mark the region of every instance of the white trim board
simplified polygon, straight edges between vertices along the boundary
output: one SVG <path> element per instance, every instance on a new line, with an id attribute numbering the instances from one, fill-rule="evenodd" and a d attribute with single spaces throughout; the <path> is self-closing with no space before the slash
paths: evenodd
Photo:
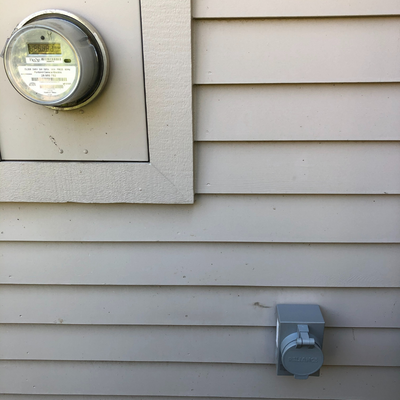
<path id="1" fill-rule="evenodd" d="M 55 202 L 102 203 L 167 203 L 190 204 L 194 202 L 193 185 L 193 147 L 192 100 L 191 31 L 191 1 L 167 0 L 158 3 L 151 0 L 141 0 L 144 56 L 150 163 L 47 162 L 0 162 L 0 202 Z"/>

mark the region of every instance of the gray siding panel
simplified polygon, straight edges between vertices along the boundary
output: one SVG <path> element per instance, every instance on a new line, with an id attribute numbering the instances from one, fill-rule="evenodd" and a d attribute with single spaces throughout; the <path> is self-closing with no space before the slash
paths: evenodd
<path id="1" fill-rule="evenodd" d="M 278 19 L 262 20 L 199 20 L 194 23 L 194 84 L 292 83 L 399 82 L 400 72 L 397 67 L 400 63 L 400 33 L 398 29 L 399 17 L 365 18 Z"/>
<path id="2" fill-rule="evenodd" d="M 240 364 L 275 364 L 275 327 L 249 327 L 151 326 L 114 326 L 42 325 L 11 324 L 0 326 L 0 360 L 45 360 L 96 361 L 158 362 L 231 363 Z M 324 340 L 324 365 L 373 366 L 400 366 L 400 337 L 399 330 L 395 329 L 326 328 Z M 371 341 L 376 344 L 370 346 Z"/>
<path id="3" fill-rule="evenodd" d="M 194 95 L 195 129 L 196 140 L 201 141 L 323 141 L 400 140 L 400 83 L 362 83 L 360 84 L 300 84 L 278 85 L 200 85 L 195 87 Z"/>
<path id="4" fill-rule="evenodd" d="M 371 142 L 367 143 L 229 143 L 217 143 L 196 143 L 196 193 L 229 193 L 238 194 L 243 193 L 274 194 L 278 193 L 299 194 L 311 193 L 324 194 L 400 194 L 400 169 L 395 167 L 400 165 L 400 143 Z"/>
<path id="5" fill-rule="evenodd" d="M 9 285 L 0 287 L 0 323 L 82 324 L 107 325 L 179 325 L 256 326 L 276 326 L 276 304 L 282 303 L 319 304 L 322 308 L 327 327 L 347 327 L 400 328 L 399 289 L 289 288 L 194 287 L 186 286 L 165 287 L 61 286 L 29 286 Z"/>
<path id="6" fill-rule="evenodd" d="M 4 393 L 39 394 L 72 393 L 82 395 L 88 394 L 119 395 L 129 395 L 133 392 L 139 395 L 195 396 L 212 397 L 224 396 L 233 398 L 242 397 L 290 397 L 295 393 L 298 398 L 340 399 L 359 398 L 366 400 L 375 400 L 380 397 L 389 400 L 397 400 L 400 383 L 398 379 L 400 369 L 388 367 L 323 367 L 321 378 L 311 379 L 306 386 L 303 381 L 287 378 L 277 379 L 275 366 L 219 364 L 151 363 L 126 363 L 61 362 L 1 361 L 0 366 L 0 385 Z"/>
<path id="7" fill-rule="evenodd" d="M 344 287 L 400 287 L 400 244 L 331 244 L 233 243 L 136 243 L 0 242 L 0 284 L 122 285 L 227 286 L 247 286 Z"/>
<path id="8" fill-rule="evenodd" d="M 353 16 L 390 15 L 400 14 L 400 6 L 397 0 L 353 0 L 350 2 L 346 0 L 303 0 L 300 2 L 297 0 L 234 0 L 195 0 L 193 3 L 193 9 L 192 13 L 195 18 L 257 18 L 280 17 L 300 17 Z"/>
<path id="9" fill-rule="evenodd" d="M 400 195 L 357 195 L 353 196 L 337 195 L 328 196 L 320 195 L 197 195 L 195 206 L 155 205 L 145 205 L 23 204 L 4 203 L 0 207 L 0 239 L 8 241 L 131 241 L 246 242 L 294 242 L 307 243 L 311 242 L 356 243 L 400 243 Z"/>
<path id="10" fill-rule="evenodd" d="M 0 393 L 0 399 L 3 400 L 175 400 L 179 399 L 175 396 L 127 396 L 125 395 L 121 396 L 99 395 L 91 395 L 87 396 L 83 395 L 35 395 L 32 394 L 28 395 L 13 394 L 1 395 Z M 232 397 L 200 397 L 184 396 L 183 399 L 188 400 L 230 400 Z M 262 399 L 271 400 L 281 400 L 279 399 L 274 399 L 263 397 L 254 398 L 244 397 L 236 397 L 236 399 L 241 400 L 258 400 Z M 290 400 L 300 400 L 298 399 L 287 399 Z M 332 398 L 327 400 L 333 400 Z"/>
<path id="11" fill-rule="evenodd" d="M 77 395 L 32 395 L 34 394 L 26 395 L 14 394 L 0 395 L 0 399 L 3 400 L 175 400 L 179 399 L 175 396 L 126 396 L 94 395 L 85 396 Z M 199 397 L 185 396 L 184 399 L 187 400 L 230 400 L 232 397 Z M 236 397 L 236 399 L 241 400 L 258 400 L 262 399 L 271 400 L 281 400 L 279 399 L 274 399 L 263 397 L 254 398 L 244 397 Z M 286 399 L 289 400 L 300 400 L 298 399 Z M 332 398 L 327 400 L 333 400 Z"/>

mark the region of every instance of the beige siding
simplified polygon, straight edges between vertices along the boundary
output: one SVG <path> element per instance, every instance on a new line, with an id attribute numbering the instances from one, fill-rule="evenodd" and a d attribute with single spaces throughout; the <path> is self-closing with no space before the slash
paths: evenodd
<path id="1" fill-rule="evenodd" d="M 317 17 L 342 16 L 362 16 L 385 15 L 400 14 L 400 6 L 397 0 L 354 0 L 350 1 L 346 0 L 269 0 L 217 0 L 195 0 L 193 3 L 193 15 L 197 18 L 260 18 L 283 17 L 306 17 L 313 16 Z"/>
<path id="2" fill-rule="evenodd" d="M 195 183 L 197 192 L 195 205 L 116 205 L 4 203 L 0 205 L 0 400 L 12 400 L 233 399 L 331 399 L 396 400 L 400 391 L 399 370 L 400 205 L 399 146 L 400 130 L 399 17 L 375 17 L 400 14 L 399 2 L 307 0 L 261 1 L 194 0 L 194 36 Z M 324 345 L 325 363 L 320 376 L 304 382 L 288 377 L 277 377 L 274 366 L 276 309 L 278 303 L 320 303 L 327 326 Z M 352 18 L 303 18 L 345 16 Z"/>
<path id="3" fill-rule="evenodd" d="M 398 289 L 333 288 L 271 288 L 191 287 L 147 286 L 143 287 L 53 286 L 15 286 L 2 286 L 0 294 L 0 323 L 14 323 L 122 325 L 162 325 L 275 326 L 276 322 L 275 304 L 295 302 L 321 304 L 327 326 L 334 327 L 369 327 L 400 328 Z"/>
<path id="4" fill-rule="evenodd" d="M 167 362 L 188 362 L 254 364 L 275 364 L 274 348 L 268 344 L 275 340 L 275 327 L 235 327 L 151 326 L 94 326 L 74 325 L 70 326 L 38 325 L 25 326 L 20 324 L 1 325 L 0 357 L 5 360 L 55 360 L 84 361 Z M 400 336 L 395 329 L 326 328 L 324 352 L 325 365 L 372 366 L 400 366 L 399 352 L 392 349 L 400 347 Z M 378 335 L 382 339 L 370 348 L 369 352 L 364 351 Z M 108 345 L 111 336 L 118 345 L 113 346 Z"/>
<path id="5" fill-rule="evenodd" d="M 195 133 L 197 141 L 351 141 L 387 141 L 400 139 L 400 83 L 359 83 L 355 84 L 316 84 L 258 85 L 196 85 L 194 101 L 195 107 Z"/>
<path id="6" fill-rule="evenodd" d="M 0 284 L 92 285 L 159 286 L 208 286 L 295 287 L 382 287 L 400 287 L 399 261 L 400 257 L 400 246 L 396 244 L 356 244 L 232 243 L 184 243 L 180 242 L 152 243 L 123 243 L 29 242 L 0 242 Z"/>
<path id="7" fill-rule="evenodd" d="M 294 193 L 355 194 L 400 194 L 400 143 L 357 143 L 351 142 L 343 143 L 297 142 L 287 143 L 198 143 L 196 149 L 196 193 Z"/>
<path id="8" fill-rule="evenodd" d="M 17 392 L 25 394 L 35 392 L 53 394 L 60 391 L 64 393 L 73 391 L 78 394 L 91 394 L 101 393 L 105 395 L 128 395 L 133 392 L 139 395 L 190 396 L 207 396 L 211 394 L 233 398 L 242 397 L 287 397 L 294 393 L 299 397 L 306 398 L 312 397 L 322 399 L 345 399 L 358 397 L 361 393 L 364 400 L 375 400 L 383 396 L 385 399 L 396 400 L 398 393 L 392 391 L 392 388 L 399 389 L 398 376 L 398 369 L 385 367 L 325 367 L 325 373 L 318 379 L 314 379 L 309 386 L 295 379 L 287 380 L 284 385 L 275 375 L 275 365 L 253 365 L 215 364 L 199 363 L 195 364 L 177 363 L 109 363 L 44 361 L 40 362 L 24 361 L 1 361 L 0 366 L 0 384 L 7 393 Z M 325 388 L 329 385 L 329 395 Z"/>
<path id="9" fill-rule="evenodd" d="M 66 395 L 22 395 L 18 394 L 16 395 L 8 394 L 6 395 L 1 395 L 2 400 L 68 400 L 169 400 L 176 399 L 176 397 L 164 396 L 123 396 L 121 399 L 121 396 L 99 395 L 87 395 L 89 396 L 81 395 Z M 195 397 L 185 396 L 184 399 L 187 400 L 227 400 L 232 398 L 222 397 L 217 397 L 219 398 L 211 397 Z M 245 400 L 257 400 L 254 398 L 246 397 Z M 274 399 L 268 398 L 268 400 L 277 400 L 279 399 Z M 258 400 L 261 398 L 257 398 Z"/>
<path id="10" fill-rule="evenodd" d="M 397 17 L 361 18 L 283 19 L 261 20 L 199 20 L 194 27 L 194 80 L 195 84 L 290 83 L 397 82 L 400 78 L 400 72 L 397 67 L 400 63 L 400 34 L 398 27 L 400 19 Z"/>
<path id="11" fill-rule="evenodd" d="M 333 243 L 400 243 L 400 195 L 198 195 L 194 206 L 185 207 L 174 205 L 157 206 L 153 205 L 94 205 L 72 204 L 65 205 L 43 204 L 4 204 L 0 206 L 1 238 L 8 241 L 111 241 L 124 242 L 128 241 L 197 242 L 282 242 L 289 243 L 298 242 Z"/>

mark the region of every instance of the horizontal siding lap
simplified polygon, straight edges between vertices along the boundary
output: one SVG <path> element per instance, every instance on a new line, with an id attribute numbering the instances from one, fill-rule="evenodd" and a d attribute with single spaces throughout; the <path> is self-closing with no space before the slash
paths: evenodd
<path id="1" fill-rule="evenodd" d="M 196 143 L 196 193 L 302 193 L 337 194 L 400 194 L 400 170 L 395 167 L 400 165 L 400 143 L 328 143 Z"/>
<path id="2" fill-rule="evenodd" d="M 300 2 L 297 0 L 236 0 L 233 3 L 232 0 L 194 0 L 192 13 L 194 18 L 256 18 L 279 17 L 302 17 L 351 16 L 392 15 L 400 14 L 400 6 L 397 0 L 353 0 L 350 2 L 346 0 L 303 0 Z"/>
<path id="3" fill-rule="evenodd" d="M 125 242 L 129 241 L 202 242 L 277 242 L 322 243 L 326 242 L 343 243 L 400 243 L 400 196 L 396 195 L 331 196 L 321 195 L 233 195 L 197 195 L 195 206 L 155 205 L 123 205 L 45 204 L 19 204 L 7 203 L 0 205 L 0 241 L 90 241 Z"/>
<path id="4" fill-rule="evenodd" d="M 291 397 L 295 392 L 298 398 L 340 399 L 359 398 L 366 400 L 374 400 L 381 398 L 396 400 L 399 388 L 398 368 L 368 367 L 324 367 L 320 378 L 311 380 L 306 386 L 302 381 L 291 379 L 277 379 L 275 366 L 219 364 L 198 364 L 192 365 L 184 364 L 124 363 L 58 362 L 1 361 L 0 366 L 0 385 L 4 393 L 39 394 L 73 393 L 83 395 L 93 394 L 116 395 L 129 395 L 133 393 L 138 395 L 165 396 L 242 397 Z"/>
<path id="5" fill-rule="evenodd" d="M 177 400 L 177 396 L 137 396 L 133 395 L 129 396 L 125 395 L 121 396 L 99 395 L 87 395 L 89 396 L 81 395 L 36 395 L 32 394 L 28 395 L 12 394 L 5 395 L 1 395 L 1 400 Z M 178 400 L 231 400 L 231 397 L 200 397 L 184 396 Z M 254 398 L 245 397 L 241 397 L 236 399 L 249 400 L 258 400 L 262 399 L 269 400 L 280 400 L 282 399 L 261 398 L 262 397 Z M 298 399 L 288 399 L 291 400 L 300 400 Z"/>
<path id="6" fill-rule="evenodd" d="M 397 67 L 400 63 L 400 33 L 398 29 L 399 17 L 374 18 L 352 18 L 249 20 L 233 20 L 227 21 L 201 20 L 194 23 L 194 84 L 260 83 L 288 83 L 399 82 L 400 73 Z"/>
<path id="7" fill-rule="evenodd" d="M 400 244 L 304 244 L 242 243 L 106 243 L 0 242 L 0 284 L 131 285 L 253 286 L 364 287 L 400 287 L 399 261 L 400 257 Z"/>
<path id="8" fill-rule="evenodd" d="M 17 395 L 8 394 L 6 395 L 1 395 L 1 400 L 177 400 L 177 396 L 134 396 L 136 395 L 128 396 L 92 395 L 85 396 L 85 395 L 22 395 L 17 394 Z M 185 396 L 178 399 L 181 400 L 231 400 L 233 397 L 199 397 Z M 238 397 L 235 399 L 242 400 L 283 400 L 281 399 L 273 399 L 269 397 L 259 397 L 255 398 L 243 397 Z M 290 400 L 300 400 L 298 399 L 287 399 Z M 304 400 L 310 400 L 309 398 Z M 335 400 L 333 399 L 327 399 L 330 400 Z"/>
<path id="9" fill-rule="evenodd" d="M 368 84 L 304 84 L 274 85 L 200 85 L 195 87 L 194 98 L 195 135 L 197 141 L 323 141 L 400 140 L 400 115 L 397 111 L 400 107 L 400 83 L 370 83 Z"/>
<path id="10" fill-rule="evenodd" d="M 282 303 L 319 304 L 322 308 L 327 327 L 347 327 L 400 328 L 399 297 L 397 289 L 357 289 L 281 288 L 247 288 L 221 287 L 217 288 L 199 287 L 159 287 L 67 286 L 29 286 L 10 285 L 0 287 L 0 323 L 76 324 L 111 325 L 184 325 L 241 326 L 276 326 L 276 304 Z"/>
<path id="11" fill-rule="evenodd" d="M 275 328 L 224 327 L 154 326 L 68 326 L 70 325 L 0 325 L 0 360 L 45 360 L 155 362 L 233 363 L 242 364 L 275 364 Z M 326 328 L 324 339 L 324 365 L 375 366 L 400 366 L 400 361 L 397 353 L 392 349 L 400 347 L 400 339 L 399 330 L 393 329 Z M 368 346 L 370 351 L 364 351 Z M 370 346 L 371 341 L 376 344 Z"/>

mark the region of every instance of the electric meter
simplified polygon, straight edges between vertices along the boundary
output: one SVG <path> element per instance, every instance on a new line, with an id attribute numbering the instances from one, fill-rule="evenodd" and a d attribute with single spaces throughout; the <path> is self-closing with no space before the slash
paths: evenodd
<path id="1" fill-rule="evenodd" d="M 13 87 L 25 98 L 37 104 L 60 110 L 70 110 L 84 106 L 94 99 L 104 87 L 108 77 L 109 69 L 109 59 L 106 45 L 97 30 L 87 21 L 82 18 L 68 12 L 60 10 L 44 10 L 31 15 L 24 20 L 15 28 L 7 42 L 2 53 L 6 74 Z"/>

